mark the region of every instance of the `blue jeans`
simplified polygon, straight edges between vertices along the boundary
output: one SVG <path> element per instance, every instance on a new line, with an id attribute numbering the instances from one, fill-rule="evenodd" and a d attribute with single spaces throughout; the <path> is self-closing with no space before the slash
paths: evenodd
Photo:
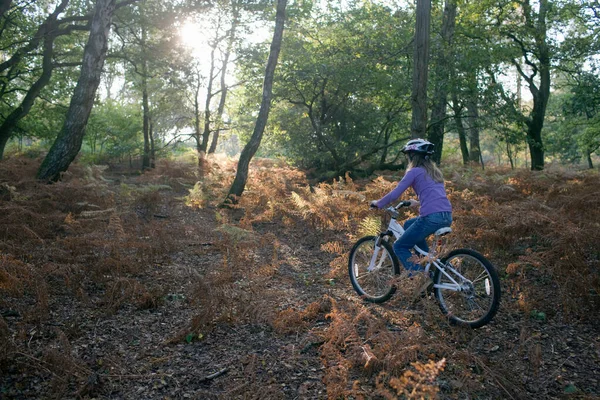
<path id="1" fill-rule="evenodd" d="M 430 235 L 434 233 L 441 228 L 450 226 L 452 222 L 452 216 L 451 212 L 440 212 L 431 214 L 425 216 L 421 216 L 407 220 L 404 225 L 405 233 L 399 239 L 394 242 L 393 248 L 398 258 L 406 270 L 413 271 L 417 271 L 421 269 L 420 265 L 416 265 L 408 260 L 412 256 L 411 249 L 416 245 L 424 251 L 430 251 L 425 239 Z"/>

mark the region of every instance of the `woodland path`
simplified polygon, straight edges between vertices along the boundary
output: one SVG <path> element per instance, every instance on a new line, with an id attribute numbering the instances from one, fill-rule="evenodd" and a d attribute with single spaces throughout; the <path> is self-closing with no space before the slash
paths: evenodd
<path id="1" fill-rule="evenodd" d="M 221 224 L 215 207 L 191 208 L 184 204 L 185 188 L 160 191 L 160 209 L 151 218 L 160 224 L 173 225 L 180 234 L 171 253 L 136 277 L 153 293 L 160 293 L 160 302 L 146 310 L 126 304 L 112 314 L 89 306 L 99 299 L 90 298 L 86 303 L 68 296 L 53 304 L 50 324 L 60 325 L 70 340 L 70 350 L 75 359 L 89 371 L 88 383 L 82 387 L 70 387 L 67 398 L 131 399 L 327 399 L 325 379 L 326 370 L 320 349 L 322 333 L 330 323 L 323 312 L 297 333 L 279 333 L 260 315 L 267 309 L 264 304 L 246 314 L 252 316 L 244 321 L 220 322 L 195 332 L 190 340 L 176 339 L 202 308 L 193 299 L 201 296 L 203 276 L 223 268 L 223 249 L 215 244 L 215 231 Z M 600 391 L 600 332 L 597 325 L 565 324 L 538 320 L 521 314 L 514 305 L 519 297 L 505 281 L 502 309 L 492 324 L 476 331 L 465 330 L 437 323 L 419 328 L 426 340 L 418 353 L 447 359 L 447 369 L 439 376 L 440 398 L 534 399 L 597 398 Z M 264 287 L 266 302 L 272 310 L 302 309 L 329 296 L 340 304 L 363 307 L 346 279 L 326 279 L 332 255 L 321 250 L 321 245 L 329 240 L 326 232 L 316 231 L 301 220 L 292 225 L 283 225 L 276 219 L 270 223 L 258 223 L 251 227 L 255 235 L 278 238 L 278 267 Z M 389 304 L 365 306 L 369 313 L 385 320 L 390 331 L 401 333 L 421 321 L 442 319 L 433 301 L 425 300 L 409 304 L 402 299 L 393 299 Z M 49 398 L 49 386 L 43 376 L 31 379 L 17 391 L 11 384 L 20 379 L 16 376 L 5 376 L 0 382 L 6 388 L 0 398 Z M 112 177 L 113 184 L 144 185 L 132 177 Z M 355 370 L 350 377 L 373 383 L 375 377 Z M 227 211 L 230 225 L 239 218 L 240 210 Z M 382 398 L 366 385 L 367 398 Z"/>
<path id="2" fill-rule="evenodd" d="M 196 235 L 186 239 L 188 247 L 173 256 L 173 262 L 156 268 L 152 277 L 148 277 L 154 285 L 169 288 L 170 298 L 159 309 L 148 311 L 122 310 L 111 318 L 97 323 L 93 330 L 95 337 L 109 342 L 101 346 L 103 356 L 117 357 L 124 379 L 110 379 L 115 391 L 113 398 L 243 398 L 327 399 L 326 387 L 323 383 L 324 369 L 318 350 L 319 339 L 308 330 L 292 335 L 277 334 L 268 324 L 220 324 L 200 341 L 167 345 L 163 344 L 180 327 L 192 318 L 194 310 L 184 299 L 192 289 L 190 277 L 222 266 L 218 252 L 198 252 L 198 246 L 213 240 L 211 235 L 219 224 L 215 219 L 215 208 L 192 209 L 173 199 L 178 193 L 163 192 L 165 204 L 170 204 L 169 220 L 185 221 L 187 226 L 196 227 Z M 468 350 L 472 360 L 460 360 L 474 371 L 474 379 L 483 374 L 483 398 L 497 399 L 504 398 L 531 399 L 552 398 L 597 398 L 600 393 L 600 332 L 594 326 L 555 324 L 523 317 L 509 306 L 513 293 L 505 286 L 503 307 L 493 324 L 477 331 L 445 334 L 449 346 Z M 255 225 L 252 229 L 260 235 L 273 233 L 281 243 L 279 272 L 272 277 L 272 286 L 283 291 L 276 307 L 283 309 L 290 307 L 301 309 L 327 295 L 341 302 L 346 301 L 360 303 L 347 280 L 336 281 L 333 285 L 325 278 L 332 255 L 320 250 L 320 245 L 327 241 L 326 233 L 316 232 L 301 221 L 292 228 L 273 223 Z M 388 318 L 390 329 L 401 329 L 392 321 L 403 319 L 402 313 L 429 313 L 435 318 L 441 318 L 435 305 L 421 303 L 408 305 L 399 300 L 389 305 L 368 307 L 376 313 Z M 452 378 L 452 372 L 444 372 L 441 378 L 441 398 L 461 398 L 466 394 L 460 389 L 471 385 Z M 321 319 L 309 327 L 318 331 L 328 324 L 327 320 Z M 223 371 L 221 376 L 210 379 L 205 378 Z M 94 343 L 81 343 L 90 347 Z"/>

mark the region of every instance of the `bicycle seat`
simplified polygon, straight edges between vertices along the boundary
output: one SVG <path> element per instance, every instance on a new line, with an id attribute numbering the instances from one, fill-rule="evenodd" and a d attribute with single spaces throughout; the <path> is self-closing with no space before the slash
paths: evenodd
<path id="1" fill-rule="evenodd" d="M 440 237 L 448 234 L 452 232 L 452 229 L 449 227 L 439 228 L 435 233 L 435 236 Z"/>

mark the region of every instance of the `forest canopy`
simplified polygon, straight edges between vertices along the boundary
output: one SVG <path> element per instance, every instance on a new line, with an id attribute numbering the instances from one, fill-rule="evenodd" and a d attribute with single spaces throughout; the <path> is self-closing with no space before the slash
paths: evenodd
<path id="1" fill-rule="evenodd" d="M 320 178 L 331 178 L 349 172 L 367 175 L 378 169 L 402 168 L 401 145 L 412 136 L 411 113 L 416 108 L 414 86 L 417 69 L 424 69 L 425 130 L 420 132 L 437 146 L 436 160 L 542 169 L 550 161 L 594 168 L 600 147 L 598 58 L 600 7 L 595 1 L 483 1 L 475 3 L 458 0 L 432 1 L 428 12 L 426 66 L 416 63 L 419 2 L 362 1 L 334 2 L 309 0 L 288 2 L 281 48 L 273 78 L 271 105 L 258 154 L 263 157 L 282 157 Z M 57 177 L 55 169 L 64 171 L 76 156 L 89 163 L 127 163 L 138 169 L 153 168 L 157 160 L 190 150 L 202 158 L 218 151 L 235 157 L 249 140 L 259 112 L 267 58 L 275 24 L 274 2 L 235 0 L 204 2 L 188 0 L 99 0 L 95 2 L 78 0 L 3 0 L 0 6 L 0 158 L 19 153 L 45 157 L 38 178 Z"/>

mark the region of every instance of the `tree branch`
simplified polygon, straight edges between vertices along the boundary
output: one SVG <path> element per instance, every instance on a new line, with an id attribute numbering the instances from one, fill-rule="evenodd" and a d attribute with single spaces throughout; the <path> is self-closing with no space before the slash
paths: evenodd
<path id="1" fill-rule="evenodd" d="M 140 0 L 125 0 L 120 2 L 115 5 L 115 9 L 117 9 L 133 4 Z"/>
<path id="2" fill-rule="evenodd" d="M 0 64 L 0 73 L 20 62 L 25 55 L 38 47 L 43 39 L 50 33 L 50 31 L 56 28 L 57 20 L 58 16 L 63 12 L 67 5 L 69 0 L 62 0 L 60 4 L 56 8 L 38 28 L 32 39 L 27 44 L 21 48 L 16 50 L 12 57 Z"/>

